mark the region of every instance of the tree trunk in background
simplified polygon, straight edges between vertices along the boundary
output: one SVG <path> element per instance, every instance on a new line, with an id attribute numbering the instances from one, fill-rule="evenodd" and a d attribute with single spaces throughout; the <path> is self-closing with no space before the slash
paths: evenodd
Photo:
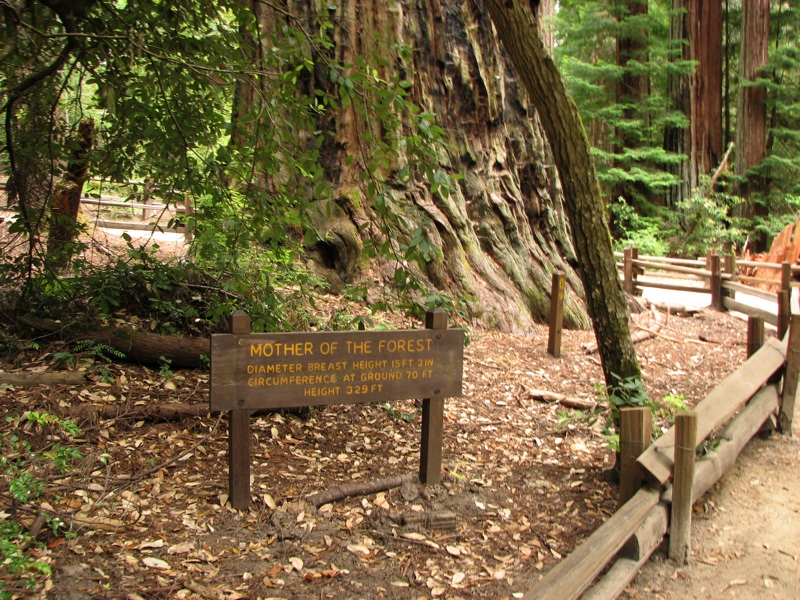
<path id="1" fill-rule="evenodd" d="M 95 130 L 94 121 L 89 119 L 81 122 L 78 127 L 77 138 L 74 142 L 75 146 L 74 154 L 68 164 L 63 183 L 56 189 L 51 203 L 47 247 L 47 258 L 50 268 L 56 271 L 65 267 L 71 254 L 66 247 L 76 239 L 79 229 L 78 218 L 82 193 L 87 177 L 89 165 L 89 156 L 94 144 Z"/>
<path id="2" fill-rule="evenodd" d="M 583 284 L 571 265 L 577 263 L 562 205 L 563 196 L 548 146 L 524 89 L 515 81 L 483 4 L 476 1 L 434 0 L 424 3 L 365 2 L 333 2 L 329 13 L 335 26 L 330 37 L 335 47 L 329 51 L 338 64 L 354 63 L 357 55 L 368 56 L 373 52 L 385 53 L 396 42 L 411 47 L 409 58 L 387 56 L 388 64 L 401 69 L 412 84 L 411 99 L 424 110 L 436 116 L 436 124 L 445 130 L 449 150 L 439 158 L 441 169 L 461 175 L 448 199 L 431 194 L 422 186 L 394 191 L 412 202 L 417 213 L 402 216 L 420 223 L 424 217 L 434 224 L 426 234 L 444 253 L 444 259 L 429 262 L 424 276 L 437 288 L 456 298 L 478 300 L 477 319 L 485 325 L 523 334 L 533 334 L 536 322 L 546 322 L 549 314 L 551 277 L 554 270 L 564 270 L 571 291 L 566 296 L 565 325 L 571 327 L 590 325 L 578 298 L 583 295 Z M 335 239 L 336 245 L 324 248 L 325 263 L 333 267 L 345 282 L 359 278 L 358 248 L 350 233 L 369 236 L 368 209 L 365 205 L 361 161 L 365 126 L 349 110 L 336 114 L 335 135 L 321 150 L 328 176 L 336 185 L 334 213 L 329 216 L 322 239 Z M 373 281 L 369 289 L 378 290 L 394 269 L 389 264 L 378 281 Z M 312 8 L 296 5 L 294 12 Z M 315 85 L 325 85 L 320 75 Z M 374 39 L 384 41 L 379 49 Z"/>
<path id="3" fill-rule="evenodd" d="M 631 121 L 641 109 L 638 106 L 650 96 L 650 83 L 648 75 L 632 71 L 630 63 L 648 64 L 648 32 L 644 29 L 633 32 L 621 33 L 617 39 L 617 65 L 622 71 L 622 76 L 618 83 L 616 93 L 616 102 L 625 106 L 623 118 Z M 614 198 L 624 196 L 632 206 L 637 207 L 640 213 L 646 213 L 646 210 L 641 210 L 643 200 L 650 201 L 649 192 L 644 184 L 640 183 L 631 189 L 627 189 L 630 184 L 620 184 L 614 192 Z M 618 20 L 623 21 L 629 18 L 633 19 L 648 15 L 648 0 L 618 0 Z M 618 147 L 615 151 L 620 152 L 623 148 L 634 149 L 640 146 L 640 137 L 626 129 L 617 132 Z"/>
<path id="4" fill-rule="evenodd" d="M 767 139 L 766 90 L 763 86 L 752 87 L 745 84 L 755 82 L 762 74 L 762 70 L 768 61 L 770 0 L 751 0 L 743 2 L 742 15 L 742 35 L 739 68 L 739 83 L 737 113 L 735 175 L 746 178 L 747 170 L 756 165 L 766 156 Z M 740 213 L 746 218 L 765 217 L 768 213 L 768 207 L 761 203 L 754 201 L 753 195 L 760 190 L 765 192 L 766 184 L 762 177 L 747 177 L 747 180 L 739 185 L 739 195 L 746 200 Z M 754 251 L 762 251 L 766 249 L 766 236 L 762 233 L 751 239 Z"/>
<path id="5" fill-rule="evenodd" d="M 576 106 L 568 94 L 565 83 L 540 38 L 537 25 L 527 5 L 509 0 L 485 0 L 502 41 L 536 108 L 551 145 L 565 194 L 565 204 L 570 222 L 573 242 L 578 256 L 577 265 L 587 291 L 587 304 L 597 338 L 606 384 L 611 388 L 619 383 L 618 378 L 641 377 L 637 358 L 630 334 L 627 304 L 616 269 L 602 196 L 590 154 L 590 149 Z"/>
<path id="6" fill-rule="evenodd" d="M 679 164 L 670 169 L 680 183 L 672 187 L 667 194 L 667 206 L 674 206 L 690 197 L 692 188 L 689 173 L 689 161 L 690 147 L 689 128 L 670 125 L 665 125 L 665 151 L 686 156 Z M 673 62 L 690 60 L 690 52 L 688 44 L 687 16 L 686 12 L 688 0 L 672 0 L 671 5 L 672 16 L 670 18 L 670 50 Z M 691 116 L 691 85 L 690 76 L 673 71 L 668 77 L 667 87 L 669 100 L 672 108 L 686 116 L 688 121 Z"/>
<path id="7" fill-rule="evenodd" d="M 538 23 L 541 39 L 546 49 L 551 52 L 555 46 L 555 42 L 553 26 L 553 19 L 556 13 L 555 10 L 556 4 L 556 0 L 541 0 L 537 3 L 530 3 L 534 11 L 534 17 Z"/>
<path id="8" fill-rule="evenodd" d="M 688 5 L 689 42 L 690 58 L 698 63 L 697 70 L 692 78 L 691 91 L 692 98 L 691 129 L 690 182 L 692 190 L 699 187 L 700 178 L 710 174 L 718 165 L 723 155 L 722 128 L 722 11 L 721 0 L 689 0 Z"/>
<path id="9" fill-rule="evenodd" d="M 671 6 L 673 13 L 670 26 L 673 49 L 678 59 L 697 61 L 696 71 L 690 76 L 674 75 L 668 85 L 672 106 L 686 115 L 689 122 L 688 130 L 681 128 L 667 128 L 665 135 L 665 150 L 686 155 L 688 160 L 676 170 L 675 174 L 684 183 L 670 194 L 669 203 L 674 204 L 689 197 L 692 192 L 700 187 L 701 177 L 708 175 L 717 167 L 723 155 L 722 106 L 722 8 L 720 0 L 673 0 Z"/>

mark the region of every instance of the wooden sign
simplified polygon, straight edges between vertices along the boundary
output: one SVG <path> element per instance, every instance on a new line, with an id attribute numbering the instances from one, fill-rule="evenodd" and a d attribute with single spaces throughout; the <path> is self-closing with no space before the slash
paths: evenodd
<path id="1" fill-rule="evenodd" d="M 248 334 L 221 334 L 212 336 L 210 410 L 289 408 L 301 406 L 379 402 L 416 398 L 443 398 L 461 395 L 462 386 L 464 331 L 459 329 L 425 330 Z"/>
<path id="2" fill-rule="evenodd" d="M 234 508 L 245 510 L 250 504 L 250 410 L 317 405 L 381 402 L 413 398 L 422 400 L 419 481 L 425 484 L 435 484 L 440 482 L 442 457 L 444 401 L 446 397 L 460 396 L 462 391 L 464 330 L 447 328 L 447 315 L 442 309 L 433 309 L 426 314 L 426 330 L 250 334 L 250 317 L 242 311 L 235 311 L 231 318 L 231 334 L 212 335 L 210 409 L 214 411 L 229 411 L 229 498 Z"/>

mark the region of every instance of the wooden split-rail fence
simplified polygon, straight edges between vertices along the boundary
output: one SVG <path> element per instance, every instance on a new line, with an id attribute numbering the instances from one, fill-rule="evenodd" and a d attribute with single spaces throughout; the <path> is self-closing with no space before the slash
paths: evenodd
<path id="1" fill-rule="evenodd" d="M 185 222 L 187 217 L 194 214 L 194 207 L 190 199 L 186 198 L 183 204 L 168 204 L 156 197 L 146 202 L 133 202 L 120 196 L 106 195 L 95 197 L 82 196 L 80 205 L 95 207 L 91 222 L 94 226 L 109 229 L 116 229 L 132 231 L 168 231 L 182 233 L 186 236 L 187 241 L 191 240 L 192 232 Z M 103 209 L 125 209 L 133 211 L 141 211 L 141 222 L 123 221 L 99 218 L 99 211 Z M 4 196 L 5 188 L 5 181 L 0 179 L 0 196 Z M 12 210 L 0 209 L 0 212 L 9 213 L 9 218 L 14 215 Z M 144 182 L 128 182 L 131 184 L 144 185 Z M 176 215 L 184 215 L 184 219 L 178 219 Z"/>
<path id="2" fill-rule="evenodd" d="M 780 337 L 785 333 L 791 311 L 791 290 L 800 287 L 800 281 L 795 281 L 794 276 L 800 276 L 800 266 L 789 262 L 775 263 L 747 260 L 738 260 L 732 255 L 721 256 L 710 251 L 704 259 L 679 259 L 639 255 L 636 249 L 630 248 L 616 255 L 623 260 L 618 266 L 625 291 L 639 296 L 644 288 L 654 288 L 711 295 L 711 307 L 721 310 L 731 310 L 762 317 L 766 322 L 778 327 Z M 777 303 L 777 311 L 756 308 L 737 299 L 737 293 Z"/>
<path id="3" fill-rule="evenodd" d="M 625 408 L 620 413 L 620 506 L 618 511 L 524 595 L 524 600 L 604 600 L 617 598 L 669 533 L 669 557 L 683 565 L 690 556 L 692 507 L 733 465 L 748 441 L 762 429 L 777 429 L 791 437 L 800 369 L 800 315 L 791 315 L 790 298 L 794 268 L 789 264 L 739 263 L 739 267 L 774 269 L 780 278 L 739 275 L 736 264 L 712 254 L 703 262 L 638 256 L 631 250 L 625 252 L 620 267 L 625 290 L 635 294 L 645 286 L 712 294 L 712 306 L 721 310 L 736 310 L 750 315 L 748 326 L 748 359 L 689 412 L 677 415 L 674 427 L 652 444 L 652 416 L 649 408 Z M 753 307 L 734 298 L 737 292 L 776 302 L 775 312 Z M 764 342 L 764 322 L 777 326 L 779 335 Z M 719 428 L 712 449 L 698 458 L 698 448 L 707 444 Z M 744 282 L 778 289 L 773 292 L 744 286 Z M 647 270 L 658 272 L 657 277 L 647 277 Z"/>

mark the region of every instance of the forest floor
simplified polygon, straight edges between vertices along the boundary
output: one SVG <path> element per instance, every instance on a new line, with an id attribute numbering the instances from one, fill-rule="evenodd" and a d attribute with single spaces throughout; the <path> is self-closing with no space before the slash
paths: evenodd
<path id="1" fill-rule="evenodd" d="M 87 371 L 83 384 L 28 387 L 0 386 L 0 397 L 6 418 L 0 422 L 0 442 L 18 439 L 50 457 L 41 463 L 31 459 L 24 474 L 12 469 L 25 454 L 9 455 L 0 480 L 0 523 L 15 518 L 36 533 L 41 544 L 27 549 L 52 572 L 36 575 L 32 592 L 6 567 L 0 565 L 0 589 L 17 596 L 65 599 L 100 598 L 294 598 L 481 599 L 518 598 L 617 509 L 613 452 L 603 426 L 610 417 L 598 392 L 602 377 L 598 356 L 584 350 L 595 338 L 590 331 L 564 331 L 559 360 L 546 354 L 547 331 L 544 327 L 523 338 L 472 328 L 465 352 L 463 397 L 446 400 L 442 483 L 427 487 L 409 481 L 385 491 L 343 498 L 315 508 L 307 496 L 342 486 L 416 475 L 419 461 L 420 409 L 414 401 L 315 408 L 303 414 L 267 414 L 252 418 L 252 501 L 249 511 L 235 511 L 227 501 L 227 422 L 208 413 L 209 371 L 153 370 L 139 366 L 77 360 L 70 368 Z M 731 474 L 696 505 L 692 565 L 677 569 L 658 552 L 625 594 L 633 599 L 799 598 L 800 521 L 797 517 L 799 443 L 776 435 L 752 441 Z M 660 327 L 659 334 L 637 344 L 646 390 L 658 405 L 659 424 L 665 427 L 677 406 L 693 406 L 745 360 L 746 324 L 733 316 L 704 309 L 690 316 L 662 315 L 658 326 L 648 313 L 637 315 L 633 332 Z M 81 454 L 64 475 L 51 472 L 58 428 L 19 417 L 30 410 L 78 420 L 82 431 L 70 442 Z M 0 371 L 54 371 L 71 350 L 56 343 L 26 350 L 0 363 Z M 10 478 L 28 473 L 48 482 L 40 497 L 19 509 L 8 503 Z M 198 415 L 171 421 L 149 419 L 144 409 L 175 403 L 197 407 Z M 541 399 L 543 390 L 598 407 L 580 412 Z M 182 236 L 161 235 L 161 253 L 181 254 Z M 352 311 L 334 299 L 317 304 L 331 322 L 339 310 Z M 91 406 L 115 411 L 115 418 L 74 416 Z M 36 521 L 39 512 L 62 520 L 69 527 L 50 529 Z M 410 328 L 414 324 L 388 315 L 393 326 Z M 100 238 L 100 245 L 115 247 L 119 237 Z"/>
<path id="2" fill-rule="evenodd" d="M 115 363 L 101 380 L 94 365 L 77 364 L 93 373 L 85 384 L 76 386 L 0 387 L 4 412 L 11 418 L 32 410 L 68 417 L 81 405 L 118 406 L 121 414 L 113 419 L 96 418 L 80 422 L 82 432 L 74 441 L 82 456 L 73 471 L 53 479 L 30 513 L 16 515 L 31 527 L 39 510 L 59 516 L 73 532 L 42 530 L 36 555 L 53 569 L 50 576 L 38 576 L 36 593 L 46 598 L 398 598 L 496 599 L 518 597 L 617 509 L 614 456 L 602 427 L 609 416 L 597 391 L 602 378 L 598 357 L 584 349 L 594 339 L 590 331 L 564 331 L 560 359 L 549 357 L 545 327 L 525 338 L 473 329 L 465 352 L 463 397 L 446 400 L 442 483 L 426 487 L 412 482 L 378 493 L 349 497 L 316 508 L 305 499 L 311 494 L 344 485 L 418 473 L 420 413 L 415 401 L 312 409 L 304 415 L 270 414 L 252 418 L 252 504 L 248 511 L 238 512 L 228 505 L 226 421 L 205 413 L 175 421 L 154 422 L 137 415 L 143 407 L 167 403 L 208 404 L 208 371 L 161 371 Z M 692 316 L 667 315 L 658 335 L 637 344 L 645 385 L 665 425 L 675 403 L 692 406 L 745 360 L 746 324 L 733 316 L 704 309 Z M 668 589 L 669 582 L 686 578 L 685 573 L 662 564 L 644 583 L 630 588 L 631 598 L 690 597 Z M 53 443 L 32 421 L 12 418 L 0 422 L 0 435 L 26 438 L 35 450 Z M 1 370 L 51 370 L 60 346 L 22 353 Z M 568 398 L 599 403 L 596 411 L 577 412 L 539 399 L 536 390 L 555 392 Z M 698 521 L 725 515 L 715 492 L 698 504 Z M 753 481 L 739 494 L 755 507 L 760 495 L 773 492 Z M 781 449 L 771 458 L 780 469 L 786 468 L 783 453 L 792 442 L 769 440 Z M 797 559 L 797 549 L 770 547 L 775 557 Z M 720 560 L 724 551 L 698 550 L 705 564 Z M 643 328 L 651 328 L 650 312 L 637 316 Z M 733 536 L 739 524 L 723 525 L 723 532 Z M 744 586 L 731 578 L 730 591 L 738 593 Z M 724 589 L 716 595 L 692 597 L 730 597 Z M 11 593 L 28 594 L 8 583 Z M 10 507 L 5 506 L 0 516 L 10 518 Z"/>

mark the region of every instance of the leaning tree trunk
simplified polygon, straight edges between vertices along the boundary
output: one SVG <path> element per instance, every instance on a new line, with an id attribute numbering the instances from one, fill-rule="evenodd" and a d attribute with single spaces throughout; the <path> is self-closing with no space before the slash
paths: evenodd
<path id="1" fill-rule="evenodd" d="M 609 387 L 620 384 L 618 380 L 642 376 L 631 338 L 627 305 L 616 269 L 604 206 L 587 139 L 576 106 L 567 91 L 565 83 L 539 36 L 537 25 L 526 3 L 510 0 L 486 0 L 500 37 L 535 105 L 553 150 L 556 165 L 564 187 L 565 205 L 571 226 L 572 237 L 578 258 L 577 264 L 587 292 L 586 301 L 597 339 L 606 382 Z"/>
<path id="2" fill-rule="evenodd" d="M 401 69 L 411 83 L 410 98 L 423 110 L 436 116 L 436 124 L 444 130 L 448 149 L 439 156 L 439 168 L 462 177 L 446 199 L 419 184 L 393 190 L 404 210 L 403 219 L 411 224 L 405 236 L 424 220 L 433 224 L 426 232 L 430 242 L 443 250 L 443 258 L 431 258 L 421 274 L 432 286 L 458 299 L 475 299 L 477 320 L 507 331 L 530 334 L 536 331 L 535 324 L 548 319 L 552 273 L 564 270 L 570 290 L 566 296 L 565 325 L 572 327 L 588 327 L 589 321 L 580 300 L 585 288 L 573 267 L 577 261 L 562 204 L 564 198 L 552 156 L 524 88 L 515 81 L 484 6 L 476 1 L 441 0 L 427 3 L 335 2 L 324 5 L 334 25 L 326 57 L 341 65 L 354 64 L 358 56 L 380 55 L 384 62 L 375 71 L 383 76 L 387 68 Z M 359 238 L 373 234 L 363 181 L 364 135 L 378 133 L 348 110 L 341 110 L 332 126 L 335 132 L 321 150 L 327 178 L 334 182 L 334 207 L 322 210 L 314 228 L 321 233 L 320 262 L 336 272 L 336 277 L 350 283 L 365 275 Z M 291 9 L 295 14 L 313 14 L 314 3 L 297 2 Z M 316 72 L 311 87 L 331 86 L 324 73 Z M 392 54 L 394 44 L 410 47 L 410 54 Z M 391 276 L 392 265 L 387 264 L 382 276 Z"/>

